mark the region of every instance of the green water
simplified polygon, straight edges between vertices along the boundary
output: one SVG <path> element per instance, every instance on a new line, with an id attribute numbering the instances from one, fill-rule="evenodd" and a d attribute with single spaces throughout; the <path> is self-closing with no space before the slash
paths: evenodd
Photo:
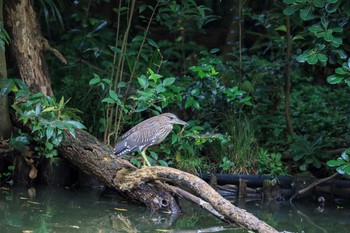
<path id="1" fill-rule="evenodd" d="M 131 203 L 115 194 L 102 194 L 98 191 L 76 190 L 75 191 L 57 187 L 52 188 L 36 188 L 36 196 L 30 198 L 26 188 L 12 188 L 8 190 L 0 189 L 0 233 L 32 232 L 37 233 L 41 232 L 80 233 L 139 232 L 180 232 L 184 233 L 201 232 L 247 232 L 247 231 L 226 225 L 197 207 L 185 201 L 180 202 L 185 213 L 177 216 L 163 213 L 152 213 L 142 206 Z M 320 208 L 316 205 L 308 206 L 304 204 L 292 207 L 287 203 L 268 203 L 263 204 L 259 201 L 251 201 L 240 205 L 280 231 L 301 232 L 310 233 L 315 232 L 346 233 L 350 232 L 350 212 L 348 207 L 328 207 Z"/>

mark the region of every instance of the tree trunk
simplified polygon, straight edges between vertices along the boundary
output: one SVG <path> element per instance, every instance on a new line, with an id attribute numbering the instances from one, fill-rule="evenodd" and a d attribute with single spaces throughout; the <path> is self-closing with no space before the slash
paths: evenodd
<path id="1" fill-rule="evenodd" d="M 2 139 L 6 139 L 10 138 L 13 128 L 12 124 L 10 120 L 8 105 L 8 99 L 7 95 L 4 95 L 0 94 L 0 127 L 0 140 Z M 2 47 L 4 48 L 0 48 L 0 79 L 4 78 L 3 79 L 7 78 L 7 69 L 5 53 L 5 46 Z M 0 25 L 2 26 L 4 25 L 3 14 L 3 0 L 0 0 Z M 4 83 L 0 80 L 0 85 L 1 84 Z"/>
<path id="2" fill-rule="evenodd" d="M 66 62 L 63 56 L 56 50 L 50 47 L 47 40 L 42 35 L 36 17 L 36 15 L 31 5 L 29 0 L 10 0 L 5 7 L 6 17 L 6 23 L 12 39 L 12 50 L 17 63 L 20 75 L 29 88 L 33 93 L 42 92 L 43 94 L 51 96 L 53 94 L 46 64 L 44 57 L 44 51 L 52 51 L 62 62 Z"/>

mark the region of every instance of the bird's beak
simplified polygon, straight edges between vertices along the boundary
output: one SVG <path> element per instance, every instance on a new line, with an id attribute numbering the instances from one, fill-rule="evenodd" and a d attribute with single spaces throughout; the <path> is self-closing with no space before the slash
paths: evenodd
<path id="1" fill-rule="evenodd" d="M 175 119 L 177 120 L 174 120 L 174 124 L 175 124 L 186 125 L 184 126 L 188 125 L 188 123 L 179 119 Z"/>

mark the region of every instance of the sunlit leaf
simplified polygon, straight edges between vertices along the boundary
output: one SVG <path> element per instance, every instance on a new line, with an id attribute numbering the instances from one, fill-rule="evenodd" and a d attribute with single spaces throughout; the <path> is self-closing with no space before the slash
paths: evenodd
<path id="1" fill-rule="evenodd" d="M 109 93 L 110 97 L 114 100 L 115 100 L 115 101 L 119 99 L 118 95 L 114 90 L 110 90 Z"/>
<path id="2" fill-rule="evenodd" d="M 175 78 L 173 77 L 169 77 L 171 78 L 165 78 L 163 82 L 163 85 L 166 86 L 172 85 L 175 81 Z"/>
<path id="3" fill-rule="evenodd" d="M 340 76 L 333 74 L 335 75 L 331 75 L 327 77 L 327 82 L 331 84 L 337 84 L 341 82 L 341 80 L 342 82 L 344 78 Z"/>

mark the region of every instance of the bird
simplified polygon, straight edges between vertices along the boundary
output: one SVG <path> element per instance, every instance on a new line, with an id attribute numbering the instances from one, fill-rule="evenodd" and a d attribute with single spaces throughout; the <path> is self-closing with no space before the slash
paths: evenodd
<path id="1" fill-rule="evenodd" d="M 144 161 L 143 165 L 151 166 L 146 156 L 146 152 L 147 148 L 153 145 L 161 143 L 169 134 L 173 128 L 173 124 L 188 125 L 185 121 L 180 120 L 175 114 L 169 113 L 164 113 L 159 115 L 152 117 L 141 122 L 132 128 L 120 137 L 119 141 L 114 146 L 113 154 L 118 157 L 136 151 L 140 151 Z"/>

